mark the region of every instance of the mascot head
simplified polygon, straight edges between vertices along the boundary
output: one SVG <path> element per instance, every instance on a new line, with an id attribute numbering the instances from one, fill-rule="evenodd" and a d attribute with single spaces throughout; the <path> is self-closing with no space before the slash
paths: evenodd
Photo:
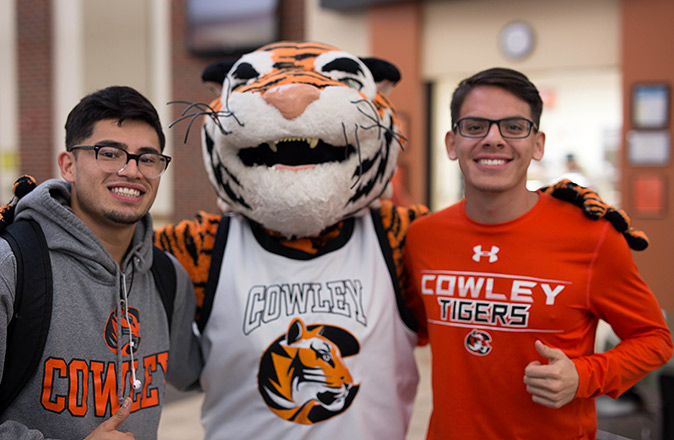
<path id="1" fill-rule="evenodd" d="M 384 95 L 401 78 L 397 68 L 388 62 L 373 58 L 359 58 L 330 46 L 316 43 L 278 42 L 263 47 L 232 62 L 215 63 L 204 70 L 202 79 L 220 89 L 220 97 L 210 106 L 201 107 L 198 113 L 207 115 L 203 133 L 203 155 L 209 178 L 219 197 L 232 210 L 240 213 L 267 228 L 289 237 L 307 237 L 317 235 L 327 227 L 356 214 L 383 195 L 395 170 L 402 141 L 395 112 Z"/>

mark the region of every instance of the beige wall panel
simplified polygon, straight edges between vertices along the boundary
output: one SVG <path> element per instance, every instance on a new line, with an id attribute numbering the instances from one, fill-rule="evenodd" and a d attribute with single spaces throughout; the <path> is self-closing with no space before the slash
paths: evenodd
<path id="1" fill-rule="evenodd" d="M 346 12 L 320 8 L 319 0 L 305 0 L 305 40 L 315 41 L 333 45 L 356 56 L 370 56 L 370 45 L 367 10 L 359 8 L 355 10 Z"/>
<path id="2" fill-rule="evenodd" d="M 147 0 L 88 0 L 83 2 L 84 12 L 84 28 L 85 92 L 90 92 L 100 88 L 112 85 L 127 85 L 133 87 L 146 94 L 150 88 L 149 83 L 148 65 L 151 60 L 148 50 L 149 42 L 149 22 L 148 14 L 150 10 Z"/>
<path id="3" fill-rule="evenodd" d="M 125 85 L 135 88 L 148 98 L 157 108 L 167 139 L 167 154 L 171 155 L 171 147 L 169 124 L 170 112 L 166 103 L 171 100 L 170 93 L 170 25 L 169 3 L 163 0 L 87 0 L 82 2 L 83 9 L 84 81 L 84 94 L 112 85 Z M 155 216 L 168 215 L 173 208 L 173 181 L 172 168 L 163 177 L 159 192 L 152 209 Z"/>
<path id="4" fill-rule="evenodd" d="M 423 12 L 422 59 L 424 76 L 430 79 L 453 73 L 463 74 L 498 65 L 530 72 L 534 70 L 617 66 L 619 62 L 620 20 L 618 0 L 576 0 L 554 1 L 529 0 L 515 1 L 484 0 L 461 1 L 425 2 Z M 521 19 L 532 25 L 536 39 L 536 46 L 528 58 L 518 61 L 510 61 L 501 54 L 498 43 L 499 35 L 505 24 Z"/>

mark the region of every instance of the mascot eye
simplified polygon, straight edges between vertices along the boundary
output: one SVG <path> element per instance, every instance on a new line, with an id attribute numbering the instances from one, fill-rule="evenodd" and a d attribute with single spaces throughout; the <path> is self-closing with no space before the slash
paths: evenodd
<path id="1" fill-rule="evenodd" d="M 363 83 L 358 80 L 354 78 L 343 78 L 339 80 L 339 81 L 356 90 L 360 91 L 363 87 Z"/>
<path id="2" fill-rule="evenodd" d="M 251 82 L 259 77 L 260 74 L 250 63 L 244 62 L 238 65 L 233 71 L 230 76 L 231 80 L 231 89 L 234 90 Z"/>

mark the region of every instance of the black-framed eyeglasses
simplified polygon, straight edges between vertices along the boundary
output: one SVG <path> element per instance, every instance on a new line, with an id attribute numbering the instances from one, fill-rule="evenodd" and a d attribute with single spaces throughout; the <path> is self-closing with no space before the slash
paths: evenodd
<path id="1" fill-rule="evenodd" d="M 155 152 L 145 152 L 138 154 L 133 154 L 120 147 L 113 145 L 76 145 L 68 150 L 71 151 L 78 149 L 95 151 L 97 166 L 103 171 L 113 173 L 119 172 L 125 169 L 130 160 L 135 160 L 138 168 L 145 177 L 150 178 L 157 178 L 163 174 L 171 161 L 171 157 Z"/>
<path id="2" fill-rule="evenodd" d="M 491 128 L 492 124 L 496 124 L 502 137 L 512 139 L 527 138 L 533 129 L 535 133 L 539 129 L 534 122 L 522 117 L 517 117 L 505 118 L 497 120 L 475 117 L 467 117 L 458 120 L 454 125 L 454 130 L 458 129 L 459 132 L 462 136 L 470 138 L 482 138 L 486 136 Z"/>

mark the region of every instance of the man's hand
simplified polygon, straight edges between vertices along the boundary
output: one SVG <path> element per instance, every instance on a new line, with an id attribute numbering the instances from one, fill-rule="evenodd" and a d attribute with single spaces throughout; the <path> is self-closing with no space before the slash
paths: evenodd
<path id="1" fill-rule="evenodd" d="M 539 341 L 535 341 L 535 348 L 542 356 L 548 359 L 548 364 L 542 364 L 538 361 L 531 362 L 525 369 L 524 381 L 527 390 L 532 396 L 532 400 L 541 405 L 552 408 L 559 408 L 570 402 L 575 396 L 579 382 L 579 377 L 574 363 L 561 350 L 549 347 Z"/>
<path id="2" fill-rule="evenodd" d="M 130 397 L 127 397 L 121 407 L 107 420 L 102 423 L 90 434 L 84 440 L 134 440 L 135 438 L 133 434 L 120 432 L 116 430 L 127 418 L 131 411 L 132 401 Z"/>

